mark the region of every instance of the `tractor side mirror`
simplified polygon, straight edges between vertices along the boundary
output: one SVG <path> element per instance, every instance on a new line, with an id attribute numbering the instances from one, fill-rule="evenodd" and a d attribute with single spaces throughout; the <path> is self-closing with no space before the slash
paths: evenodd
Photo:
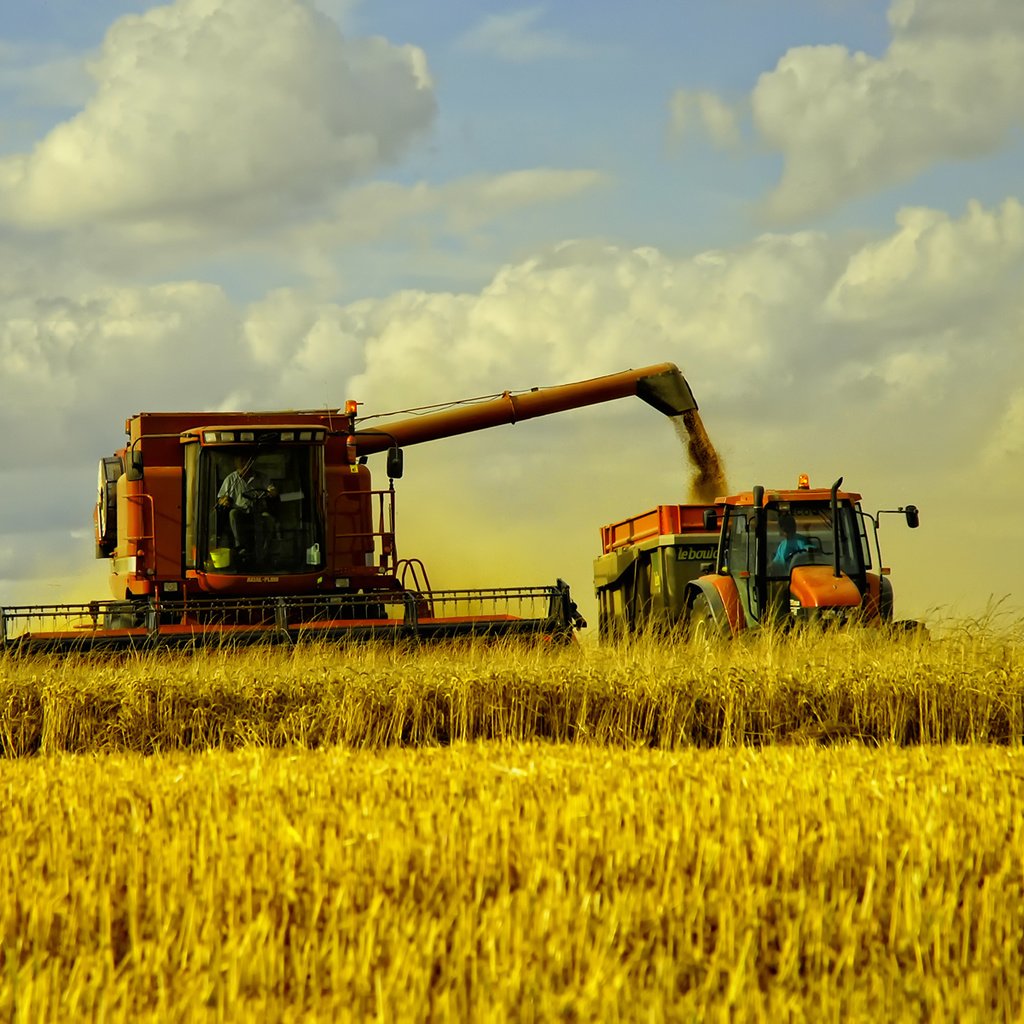
<path id="1" fill-rule="evenodd" d="M 387 474 L 390 479 L 401 479 L 403 472 L 404 452 L 396 446 L 389 449 L 387 455 L 387 465 L 386 463 Z"/>
<path id="2" fill-rule="evenodd" d="M 914 505 L 909 505 L 904 509 L 908 527 L 913 529 L 919 527 L 919 509 Z"/>
<path id="3" fill-rule="evenodd" d="M 703 525 L 705 530 L 710 531 L 718 531 L 718 520 L 716 510 L 712 508 L 706 508 L 703 513 Z"/>

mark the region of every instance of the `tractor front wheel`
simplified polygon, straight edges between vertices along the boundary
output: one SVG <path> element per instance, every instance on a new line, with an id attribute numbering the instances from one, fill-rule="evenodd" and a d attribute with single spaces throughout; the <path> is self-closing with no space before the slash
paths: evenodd
<path id="1" fill-rule="evenodd" d="M 723 639 L 723 632 L 720 625 L 716 621 L 707 598 L 701 594 L 696 596 L 690 606 L 687 620 L 688 628 L 688 636 L 691 642 L 704 645 L 708 645 Z"/>

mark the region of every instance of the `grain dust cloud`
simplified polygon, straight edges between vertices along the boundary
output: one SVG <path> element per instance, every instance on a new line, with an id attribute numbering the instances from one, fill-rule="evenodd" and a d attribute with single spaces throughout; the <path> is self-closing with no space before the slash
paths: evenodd
<path id="1" fill-rule="evenodd" d="M 693 409 L 671 418 L 676 432 L 687 451 L 690 468 L 690 487 L 689 500 L 696 503 L 709 504 L 717 497 L 725 495 L 728 489 L 724 465 L 708 435 L 698 411 Z"/>

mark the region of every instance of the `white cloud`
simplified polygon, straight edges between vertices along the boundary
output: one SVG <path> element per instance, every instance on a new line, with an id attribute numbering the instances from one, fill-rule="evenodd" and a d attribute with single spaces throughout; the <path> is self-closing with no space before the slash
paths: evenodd
<path id="1" fill-rule="evenodd" d="M 324 294 L 341 282 L 352 293 L 342 253 L 362 243 L 402 246 L 400 252 L 362 253 L 355 283 L 396 276 L 376 268 L 402 266 L 417 276 L 481 279 L 449 242 L 477 249 L 488 243 L 480 230 L 533 205 L 569 199 L 607 181 L 601 173 L 585 169 L 533 168 L 408 185 L 378 180 L 361 185 L 360 175 L 396 159 L 433 117 L 434 97 L 422 52 L 378 39 L 343 39 L 336 25 L 305 0 L 182 0 L 114 23 L 91 64 L 97 92 L 80 113 L 41 138 L 33 151 L 0 158 L 0 224 L 6 219 L 8 233 L 0 242 L 0 299 L 42 275 L 69 281 L 71 287 L 179 273 L 231 253 L 272 272 L 293 280 L 296 271 L 318 281 Z M 328 3 L 332 17 L 351 22 L 355 3 Z"/>
<path id="2" fill-rule="evenodd" d="M 673 139 L 680 140 L 691 134 L 695 122 L 717 148 L 734 149 L 740 144 L 739 112 L 737 108 L 715 93 L 704 90 L 697 91 L 677 89 L 670 98 L 670 135 Z"/>
<path id="3" fill-rule="evenodd" d="M 434 98 L 424 54 L 413 46 L 395 46 L 382 39 L 345 39 L 334 22 L 302 0 L 180 0 L 138 16 L 124 16 L 111 27 L 90 69 L 97 91 L 81 112 L 53 129 L 31 152 L 0 159 L 0 218 L 12 223 L 50 229 L 100 221 L 141 224 L 272 223 L 286 211 L 317 204 L 344 185 L 398 157 L 432 122 Z"/>
<path id="4" fill-rule="evenodd" d="M 1010 0 L 977 0 L 965 5 L 959 0 L 893 0 L 888 13 L 888 19 L 893 28 L 908 36 L 924 35 L 932 33 L 951 33 L 967 37 L 978 35 L 988 36 L 994 25 L 1009 32 L 1024 32 L 1024 7 Z"/>
<path id="5" fill-rule="evenodd" d="M 488 15 L 458 38 L 457 45 L 463 49 L 489 55 L 508 62 L 522 63 L 545 59 L 581 56 L 587 52 L 587 48 L 557 32 L 539 27 L 545 13 L 544 7 L 536 6 L 521 9 L 505 14 Z"/>
<path id="6" fill-rule="evenodd" d="M 949 380 L 955 361 L 950 352 L 904 351 L 891 356 L 883 356 L 877 372 L 890 388 L 900 394 L 901 398 L 912 396 L 916 402 L 936 395 L 936 384 L 941 385 Z"/>
<path id="7" fill-rule="evenodd" d="M 838 45 L 800 46 L 787 51 L 772 70 L 761 75 L 749 98 L 754 128 L 764 142 L 784 157 L 781 177 L 764 202 L 765 215 L 780 223 L 822 215 L 846 201 L 910 179 L 937 162 L 970 159 L 999 150 L 1024 121 L 1024 7 L 1016 0 L 991 0 L 969 5 L 956 0 L 895 0 L 889 12 L 892 35 L 889 47 L 879 58 Z M 680 91 L 669 101 L 674 132 L 688 131 L 690 122 L 699 118 L 713 138 L 730 145 L 736 134 L 735 109 L 719 97 L 717 106 L 708 98 L 698 110 L 698 97 L 713 95 Z"/>
<path id="8" fill-rule="evenodd" d="M 269 374 L 254 381 L 252 401 L 280 407 L 340 407 L 344 401 L 343 388 L 364 366 L 367 335 L 362 302 L 346 306 L 320 301 L 299 290 L 277 289 L 247 308 L 243 315 L 243 330 L 252 365 L 267 369 Z M 239 383 L 249 383 L 248 377 Z"/>
<path id="9" fill-rule="evenodd" d="M 985 448 L 985 457 L 988 464 L 1003 467 L 1011 465 L 1020 473 L 1021 459 L 1024 455 L 1024 388 L 1016 390 L 1010 397 Z"/>
<path id="10" fill-rule="evenodd" d="M 422 182 L 407 186 L 396 182 L 378 181 L 348 189 L 336 198 L 321 220 L 298 227 L 290 234 L 290 243 L 301 251 L 364 243 L 395 235 L 418 244 L 426 244 L 432 235 L 444 233 L 463 235 L 494 221 L 529 207 L 568 199 L 606 183 L 606 176 L 593 170 L 534 168 L 493 175 L 471 175 L 438 185 Z M 438 223 L 433 231 L 424 230 L 424 222 L 431 218 Z"/>
<path id="11" fill-rule="evenodd" d="M 318 10 L 334 20 L 342 29 L 347 29 L 351 24 L 355 13 L 361 4 L 361 0 L 312 0 L 313 6 Z"/>
<path id="12" fill-rule="evenodd" d="M 935 323 L 937 309 L 947 310 L 952 318 L 976 309 L 991 296 L 1005 294 L 1008 285 L 1024 277 L 1024 206 L 1012 197 L 995 210 L 971 201 L 963 218 L 954 221 L 946 212 L 925 208 L 906 208 L 897 214 L 898 231 L 887 238 L 864 246 L 852 259 L 830 293 L 825 305 L 833 316 L 849 320 L 876 320 L 883 316 L 890 322 L 923 319 Z"/>
<path id="13" fill-rule="evenodd" d="M 107 288 L 73 298 L 42 294 L 33 301 L 9 305 L 0 328 L 0 432 L 19 443 L 6 445 L 0 465 L 75 466 L 99 442 L 104 448 L 118 440 L 124 417 L 143 408 L 164 409 L 187 403 L 202 408 L 215 406 L 233 381 L 251 382 L 252 374 L 245 360 L 238 317 L 220 288 L 207 284 L 184 282 L 141 288 Z"/>

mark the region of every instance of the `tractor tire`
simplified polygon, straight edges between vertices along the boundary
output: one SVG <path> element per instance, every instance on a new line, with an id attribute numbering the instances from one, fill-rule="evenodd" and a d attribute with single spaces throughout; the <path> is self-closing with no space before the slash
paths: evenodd
<path id="1" fill-rule="evenodd" d="M 722 641 L 725 636 L 721 626 L 715 619 L 708 600 L 704 595 L 700 594 L 693 601 L 689 608 L 687 619 L 687 637 L 690 642 L 697 645 L 708 646 Z"/>

